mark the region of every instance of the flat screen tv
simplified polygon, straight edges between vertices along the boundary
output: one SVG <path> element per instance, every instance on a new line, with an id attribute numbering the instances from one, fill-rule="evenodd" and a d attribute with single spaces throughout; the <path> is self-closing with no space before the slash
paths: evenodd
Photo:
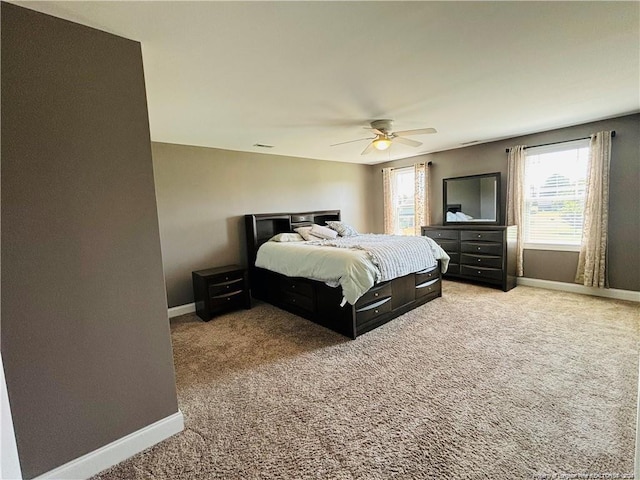
<path id="1" fill-rule="evenodd" d="M 499 225 L 501 217 L 500 206 L 500 172 L 443 179 L 443 225 Z"/>

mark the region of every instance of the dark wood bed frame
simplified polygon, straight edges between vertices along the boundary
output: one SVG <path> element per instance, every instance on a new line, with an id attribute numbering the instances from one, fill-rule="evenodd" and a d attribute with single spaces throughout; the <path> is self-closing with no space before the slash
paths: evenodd
<path id="1" fill-rule="evenodd" d="M 322 282 L 296 277 L 289 277 L 254 266 L 258 248 L 277 233 L 291 232 L 296 228 L 313 224 L 325 225 L 327 221 L 340 221 L 340 209 L 299 213 L 245 214 L 248 263 L 251 292 L 253 297 L 262 300 L 354 339 L 358 336 L 388 322 L 393 319 L 421 305 L 441 296 L 441 277 L 439 264 L 434 268 L 414 273 L 375 285 L 358 300 L 355 305 L 347 304 L 340 306 L 343 296 L 341 287 L 330 287 Z"/>

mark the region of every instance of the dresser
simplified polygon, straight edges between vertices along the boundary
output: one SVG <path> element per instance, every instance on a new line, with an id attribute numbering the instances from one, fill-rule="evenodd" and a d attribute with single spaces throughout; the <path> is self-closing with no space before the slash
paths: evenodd
<path id="1" fill-rule="evenodd" d="M 500 287 L 504 292 L 516 287 L 516 246 L 517 226 L 475 226 L 457 225 L 455 226 L 425 226 L 421 228 L 422 235 L 432 238 L 451 256 L 449 267 L 444 277 L 467 279 Z"/>
<path id="2" fill-rule="evenodd" d="M 214 315 L 240 308 L 251 308 L 247 270 L 237 265 L 230 265 L 192 272 L 193 288 L 197 316 L 208 322 Z"/>

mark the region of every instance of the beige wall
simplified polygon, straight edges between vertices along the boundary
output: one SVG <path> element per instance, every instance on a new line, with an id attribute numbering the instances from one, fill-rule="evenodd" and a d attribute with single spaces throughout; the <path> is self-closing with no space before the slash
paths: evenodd
<path id="1" fill-rule="evenodd" d="M 139 43 L 2 2 L 1 7 L 2 52 L 1 173 L 2 215 L 2 354 L 23 476 L 28 479 L 53 469 L 178 412 L 163 276 L 141 52 Z"/>
<path id="2" fill-rule="evenodd" d="M 368 166 L 253 153 L 240 152 L 153 142 L 152 149 L 163 261 L 169 307 L 193 302 L 191 271 L 209 267 L 238 263 L 246 265 L 243 215 L 251 213 L 292 212 L 328 209 L 341 209 L 343 219 L 362 231 L 370 231 L 373 220 L 369 187 L 372 183 L 372 169 Z"/>
<path id="3" fill-rule="evenodd" d="M 536 145 L 585 137 L 600 130 L 616 130 L 616 136 L 613 140 L 610 177 L 609 260 L 610 284 L 612 288 L 640 291 L 640 180 L 640 152 L 639 147 L 640 113 L 602 121 L 462 148 L 372 166 L 374 177 L 372 188 L 375 200 L 373 204 L 374 214 L 373 229 L 378 232 L 383 231 L 382 183 L 381 168 L 387 166 L 404 166 L 419 162 L 432 161 L 430 186 L 432 210 L 432 225 L 442 224 L 442 178 L 494 172 L 502 172 L 501 193 L 502 216 L 505 212 L 507 155 L 505 149 L 515 145 Z M 571 282 L 575 275 L 578 255 L 574 252 L 531 251 L 524 251 L 524 276 L 532 278 Z"/>

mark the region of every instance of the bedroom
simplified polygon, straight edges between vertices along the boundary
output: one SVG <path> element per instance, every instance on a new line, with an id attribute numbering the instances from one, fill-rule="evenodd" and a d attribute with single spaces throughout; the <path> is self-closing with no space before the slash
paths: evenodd
<path id="1" fill-rule="evenodd" d="M 382 190 L 380 169 L 388 164 L 388 157 L 376 157 L 373 165 L 315 160 L 305 156 L 263 154 L 258 148 L 243 153 L 230 148 L 178 145 L 185 142 L 154 131 L 151 144 L 160 240 L 147 239 L 157 255 L 161 249 L 168 307 L 179 307 L 193 302 L 189 274 L 194 269 L 241 262 L 245 254 L 243 248 L 242 215 L 249 213 L 340 208 L 344 220 L 352 223 L 361 231 L 382 232 Z M 611 245 L 610 268 L 612 289 L 640 291 L 637 266 L 639 261 L 637 208 L 638 202 L 638 106 L 636 89 L 629 104 L 605 115 L 596 114 L 579 120 L 560 118 L 552 128 L 542 125 L 523 134 L 512 134 L 507 128 L 502 134 L 487 137 L 494 141 L 464 148 L 430 151 L 419 158 L 434 162 L 431 182 L 434 224 L 441 214 L 440 191 L 442 178 L 500 170 L 506 178 L 506 148 L 519 144 L 533 145 L 582 137 L 601 130 L 615 130 L 611 199 Z M 103 433 L 90 433 L 98 417 L 115 414 L 107 407 L 91 412 L 83 412 L 84 421 L 77 422 L 77 441 L 67 440 L 44 456 L 33 453 L 52 439 L 53 432 L 42 438 L 32 431 L 39 425 L 49 432 L 62 428 L 73 415 L 71 406 L 61 400 L 53 406 L 47 398 L 56 385 L 48 385 L 36 371 L 14 371 L 11 377 L 40 378 L 43 385 L 31 391 L 38 404 L 59 412 L 59 423 L 45 417 L 30 422 L 23 418 L 18 426 L 23 433 L 22 440 L 35 443 L 24 444 L 27 471 L 31 476 L 48 471 L 163 417 L 153 414 L 139 421 L 130 419 L 147 408 L 145 397 L 130 381 L 127 364 L 110 356 L 108 362 L 85 351 L 87 367 L 99 370 L 109 368 L 113 375 L 98 375 L 101 387 L 107 389 L 117 386 L 118 396 L 139 395 L 138 401 L 129 401 L 121 416 L 125 426 L 116 428 L 105 425 Z M 401 127 L 403 107 L 421 99 L 435 97 L 432 91 L 420 94 L 419 81 L 391 110 L 382 100 L 393 70 L 400 67 L 391 55 L 390 65 L 368 97 L 360 82 L 349 82 L 349 104 L 346 98 L 337 98 L 338 110 L 324 112 L 323 121 L 343 122 L 351 117 L 357 120 L 385 115 L 386 108 Z M 101 339 L 92 337 L 90 333 L 77 331 L 78 321 L 74 320 L 64 329 L 65 337 L 60 339 L 59 330 L 31 320 L 12 327 L 3 298 L 3 359 L 6 368 L 7 330 L 27 342 L 22 346 L 25 358 L 39 358 L 41 354 L 26 340 L 34 336 L 55 339 L 56 352 L 48 351 L 46 361 L 52 365 L 60 363 L 69 369 L 69 357 L 79 362 L 74 340 L 80 337 L 88 345 L 99 344 Z M 571 283 L 566 278 L 575 266 L 575 253 L 526 251 L 525 266 L 533 278 Z M 73 239 L 77 250 L 88 256 L 87 244 L 96 247 L 95 255 L 108 253 L 109 242 L 118 240 L 111 237 L 77 237 L 81 234 L 72 228 L 60 228 L 51 212 L 44 210 L 36 218 L 47 228 L 41 231 L 31 224 L 29 234 L 59 231 Z M 82 165 L 70 165 L 66 168 L 53 167 L 45 161 L 40 170 L 71 191 L 88 193 L 74 172 Z M 329 125 L 330 134 L 322 133 L 319 143 L 324 146 L 358 137 L 361 126 L 358 122 L 345 126 Z M 431 125 L 430 116 L 424 114 L 402 128 L 437 127 L 440 137 L 457 128 L 442 123 Z M 82 20 L 91 16 L 88 11 L 71 20 L 128 37 L 108 25 L 108 15 L 99 21 Z M 507 81 L 515 76 L 504 62 L 503 71 L 482 72 L 485 76 L 474 77 L 475 84 L 503 78 Z M 329 75 L 313 67 L 318 58 L 308 57 L 307 63 L 288 67 L 286 71 L 293 76 L 299 68 L 308 68 L 318 79 L 326 82 Z M 620 32 L 620 37 L 614 36 L 601 48 L 610 54 L 612 63 L 624 49 L 617 43 L 628 38 Z M 121 287 L 110 287 L 106 292 L 131 306 L 140 301 Z M 100 211 L 100 221 L 105 222 L 127 210 L 113 199 L 109 208 Z M 38 4 L 38 8 L 64 18 L 65 9 L 60 3 Z M 458 101 L 447 96 L 451 110 L 459 102 L 470 102 L 470 94 L 462 81 L 456 85 L 463 93 Z M 148 332 L 166 348 L 166 332 L 149 323 Z M 267 132 L 257 129 L 250 143 L 273 142 Z M 350 62 L 335 47 L 335 65 L 343 67 Z M 143 363 L 142 354 L 128 351 L 122 355 L 132 362 Z M 225 122 L 217 121 L 215 130 L 222 136 L 231 137 Z M 275 102 L 282 102 L 285 88 L 268 90 Z M 416 158 L 392 158 L 394 166 L 414 164 Z M 8 193 L 5 183 L 11 181 L 3 162 L 3 201 Z M 166 351 L 150 346 L 151 354 L 166 361 Z M 485 108 L 502 109 L 501 104 L 488 98 Z M 25 417 L 32 414 L 29 404 L 17 405 Z M 355 147 L 347 152 L 359 162 L 361 148 Z M 541 108 L 552 108 L 543 101 L 547 91 L 538 91 Z M 471 135 L 456 144 L 479 139 L 480 132 L 473 131 Z M 77 315 L 56 302 L 56 308 L 65 315 Z M 421 108 L 436 109 L 439 98 L 433 98 L 433 104 L 423 103 Z M 485 123 L 477 112 L 469 117 L 478 125 Z M 178 96 L 175 90 L 169 89 L 163 93 L 168 100 Z M 134 185 L 126 178 L 119 178 L 123 190 Z M 120 325 L 115 322 L 111 329 L 104 327 L 108 339 Z M 364 73 L 370 78 L 379 70 L 370 65 Z M 171 372 L 165 372 L 160 384 L 171 383 Z M 71 391 L 83 387 L 80 379 L 68 387 Z M 170 400 L 156 408 L 163 412 L 172 406 Z M 70 195 L 61 200 L 63 206 L 74 202 L 74 197 Z M 29 183 L 29 178 L 21 177 L 15 188 Z M 149 115 L 154 118 L 154 105 L 149 96 Z M 43 281 L 58 282 L 55 276 L 47 277 L 41 273 Z M 572 96 L 570 105 L 577 109 L 581 103 Z M 257 63 L 259 69 L 270 69 L 269 62 Z M 628 90 L 613 89 L 628 100 Z M 44 189 L 52 187 L 41 177 L 39 185 Z M 299 123 L 301 119 L 290 117 L 278 120 Z M 91 184 L 95 194 L 100 192 L 100 183 Z M 299 131 L 313 130 L 313 125 L 303 125 Z M 152 81 L 145 65 L 147 88 Z M 247 115 L 261 125 L 263 118 Z M 637 73 L 637 54 L 631 67 Z M 384 48 L 387 40 L 384 36 L 378 48 Z M 3 244 L 3 271 L 7 268 Z M 170 398 L 172 386 L 168 385 L 165 392 Z M 30 199 L 37 204 L 44 201 L 38 197 Z M 75 102 L 72 92 L 65 101 Z M 7 156 L 4 140 L 3 145 L 3 161 Z M 143 58 L 148 54 L 143 41 Z M 187 77 L 181 85 L 190 85 Z M 97 159 L 93 168 L 101 168 Z M 512 56 L 517 59 L 518 52 L 514 50 Z M 196 105 L 189 108 L 199 113 Z M 30 318 L 40 316 L 33 311 Z M 198 145 L 193 139 L 187 144 Z M 302 107 L 312 107 L 303 101 Z M 272 153 L 279 152 L 277 144 Z M 100 172 L 109 177 L 109 171 Z"/>

